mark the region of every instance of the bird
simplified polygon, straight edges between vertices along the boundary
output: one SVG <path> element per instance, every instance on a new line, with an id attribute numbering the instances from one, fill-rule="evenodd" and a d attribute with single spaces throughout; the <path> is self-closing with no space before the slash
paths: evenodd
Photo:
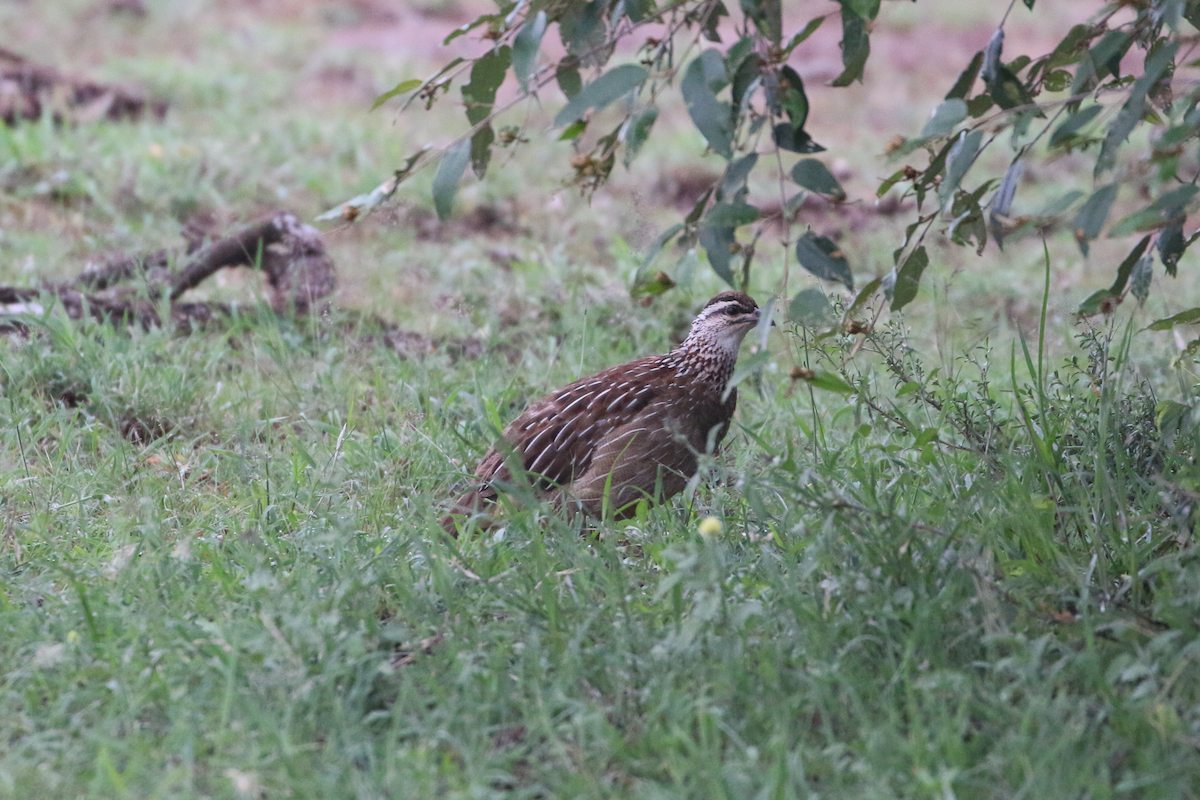
<path id="1" fill-rule="evenodd" d="M 736 407 L 737 390 L 729 386 L 744 336 L 759 324 L 761 312 L 755 301 L 744 292 L 724 291 L 712 297 L 695 318 L 684 341 L 666 354 L 641 358 L 576 381 L 532 404 L 503 430 L 499 441 L 483 456 L 474 473 L 472 486 L 454 502 L 441 525 L 453 537 L 473 516 L 483 529 L 491 526 L 490 512 L 504 487 L 526 482 L 540 498 L 602 518 L 608 512 L 618 519 L 633 516 L 640 500 L 662 501 L 680 492 L 697 470 L 699 455 L 716 451 L 728 429 Z M 514 482 L 513 468 L 525 474 Z"/>

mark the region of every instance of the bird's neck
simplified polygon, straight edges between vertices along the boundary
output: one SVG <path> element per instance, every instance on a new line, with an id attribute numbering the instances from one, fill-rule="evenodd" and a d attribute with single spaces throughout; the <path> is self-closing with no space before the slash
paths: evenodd
<path id="1" fill-rule="evenodd" d="M 668 354 L 676 369 L 678 377 L 687 379 L 689 385 L 707 387 L 719 395 L 723 394 L 734 371 L 742 336 L 716 336 L 704 331 L 693 330 L 681 345 Z"/>

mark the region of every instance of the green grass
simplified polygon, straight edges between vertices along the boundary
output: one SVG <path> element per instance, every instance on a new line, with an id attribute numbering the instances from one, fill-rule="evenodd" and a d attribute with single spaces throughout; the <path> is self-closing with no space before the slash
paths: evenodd
<path id="1" fill-rule="evenodd" d="M 0 790 L 11 796 L 235 796 L 240 780 L 276 796 L 813 796 L 1194 796 L 1194 756 L 1200 724 L 1196 621 L 1200 606 L 1188 494 L 1198 479 L 1186 445 L 1158 446 L 1152 403 L 1115 385 L 1096 398 L 1086 373 L 1068 369 L 1025 397 L 1035 427 L 1061 447 L 1046 461 L 1013 410 L 993 408 L 970 369 L 937 393 L 997 422 L 993 467 L 974 453 L 925 442 L 854 409 L 821 402 L 818 432 L 808 406 L 768 379 L 765 398 L 747 397 L 740 431 L 709 488 L 626 526 L 585 535 L 539 508 L 512 512 L 504 529 L 466 541 L 441 536 L 435 507 L 490 436 L 478 397 L 512 409 L 539 389 L 514 381 L 502 363 L 477 371 L 468 391 L 444 357 L 406 362 L 343 325 L 259 319 L 237 325 L 229 336 L 134 334 L 53 320 L 5 350 L 3 557 Z M 927 412 L 900 402 L 914 429 L 965 446 L 955 411 Z M 131 444 L 122 426 L 151 413 L 174 432 L 146 444 Z M 528 360 L 551 383 L 576 371 L 550 350 Z M 584 369 L 596 353 L 621 352 L 610 330 L 592 329 Z M 725 532 L 701 536 L 697 520 L 713 514 Z"/>
<path id="2" fill-rule="evenodd" d="M 678 127 L 589 207 L 562 187 L 539 153 L 518 154 L 494 183 L 466 186 L 460 207 L 496 202 L 516 215 L 516 229 L 422 228 L 430 212 L 425 175 L 389 210 L 326 238 L 343 283 L 330 315 L 281 320 L 253 302 L 253 279 L 203 291 L 251 302 L 228 326 L 187 335 L 68 322 L 55 309 L 0 345 L 0 797 L 356 797 L 1180 798 L 1200 796 L 1200 569 L 1195 540 L 1197 430 L 1183 405 L 1194 403 L 1195 364 L 1172 361 L 1135 311 L 1092 333 L 1073 326 L 1066 311 L 1109 277 L 1103 263 L 1080 265 L 1071 241 L 1051 241 L 1050 314 L 1041 338 L 1042 243 L 1023 242 L 978 260 L 942 246 L 907 319 L 883 323 L 861 352 L 849 336 L 812 346 L 790 325 L 777 330 L 760 384 L 745 383 L 735 430 L 697 488 L 627 524 L 582 531 L 544 506 L 510 509 L 500 529 L 458 542 L 441 533 L 439 510 L 495 436 L 495 426 L 553 387 L 631 357 L 665 350 L 719 281 L 700 266 L 691 283 L 642 308 L 626 294 L 642 246 L 676 215 L 656 186 L 701 147 Z M 0 27 L 27 37 L 29 52 L 144 82 L 173 101 L 165 122 L 0 130 L 0 284 L 68 277 L 113 251 L 177 246 L 180 225 L 197 211 L 231 224 L 282 205 L 307 218 L 366 188 L 460 109 L 391 126 L 357 95 L 315 91 L 311 80 L 324 64 L 357 68 L 382 88 L 427 65 L 325 45 L 344 17 L 308 4 L 286 17 L 186 2 L 154 4 L 142 22 L 70 2 L 0 11 Z M 878 218 L 843 239 L 862 276 L 889 262 L 901 220 Z M 372 313 L 448 344 L 407 357 L 389 346 Z M 857 389 L 847 398 L 787 380 L 793 363 L 838 373 Z M 763 298 L 777 286 L 784 264 L 764 247 L 753 289 Z M 129 42 L 133 56 L 113 57 L 111 41 Z M 1184 302 L 1159 291 L 1150 306 Z"/>

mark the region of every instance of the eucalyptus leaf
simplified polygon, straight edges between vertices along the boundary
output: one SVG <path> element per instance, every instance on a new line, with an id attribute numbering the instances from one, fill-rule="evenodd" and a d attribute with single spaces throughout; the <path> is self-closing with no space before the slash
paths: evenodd
<path id="1" fill-rule="evenodd" d="M 751 223 L 759 219 L 760 213 L 758 209 L 742 202 L 735 203 L 720 203 L 713 206 L 703 218 L 702 225 L 710 227 L 725 228 L 734 228 Z"/>
<path id="2" fill-rule="evenodd" d="M 1002 65 L 1001 63 L 1005 34 L 1003 27 L 999 27 L 990 38 L 983 55 L 980 74 L 985 83 L 989 83 L 995 80 Z"/>
<path id="3" fill-rule="evenodd" d="M 785 122 L 776 125 L 772 130 L 772 138 L 774 143 L 782 149 L 792 152 L 804 154 L 812 154 L 825 151 L 826 148 L 815 142 L 807 132 L 802 130 L 797 131 L 793 126 Z"/>
<path id="4" fill-rule="evenodd" d="M 1145 108 L 1147 96 L 1150 89 L 1173 63 L 1177 46 L 1176 42 L 1169 42 L 1147 59 L 1144 74 L 1135 81 L 1124 104 L 1111 124 L 1105 136 L 1095 167 L 1095 172 L 1097 176 L 1114 166 L 1118 149 L 1128 138 L 1141 119 Z"/>
<path id="5" fill-rule="evenodd" d="M 649 137 L 650 131 L 658 116 L 658 109 L 654 106 L 650 106 L 632 117 L 629 121 L 625 136 L 625 148 L 624 163 L 627 169 L 640 151 L 642 147 Z"/>
<path id="6" fill-rule="evenodd" d="M 1093 26 L 1085 24 L 1076 24 L 1070 29 L 1065 37 L 1057 44 L 1047 60 L 1047 68 L 1056 68 L 1076 63 L 1081 59 L 1086 52 L 1086 45 L 1095 38 L 1097 32 Z"/>
<path id="7" fill-rule="evenodd" d="M 561 61 L 556 69 L 555 76 L 557 85 L 568 99 L 574 98 L 582 89 L 582 80 L 578 68 L 578 60 L 570 57 Z"/>
<path id="8" fill-rule="evenodd" d="M 859 291 L 850 307 L 845 313 L 845 319 L 849 320 L 862 311 L 875 294 L 881 287 L 883 283 L 883 277 L 877 277 L 870 281 Z"/>
<path id="9" fill-rule="evenodd" d="M 955 142 L 947 157 L 946 175 L 938 189 L 938 197 L 942 208 L 946 206 L 974 161 L 983 138 L 983 131 L 963 131 Z"/>
<path id="10" fill-rule="evenodd" d="M 470 141 L 460 141 L 450 146 L 443 155 L 432 184 L 432 192 L 436 211 L 439 219 L 445 221 L 451 216 L 454 198 L 470 157 Z"/>
<path id="11" fill-rule="evenodd" d="M 698 55 L 699 67 L 702 71 L 704 80 L 709 90 L 714 94 L 718 93 L 731 83 L 724 60 L 719 50 L 711 48 Z"/>
<path id="12" fill-rule="evenodd" d="M 995 103 L 989 94 L 981 94 L 967 101 L 968 116 L 973 119 L 977 119 L 990 110 Z"/>
<path id="13" fill-rule="evenodd" d="M 1192 324 L 1200 322 L 1200 308 L 1192 308 L 1167 318 L 1159 319 L 1147 326 L 1148 330 L 1158 331 L 1167 330 L 1177 325 L 1184 324 Z"/>
<path id="14" fill-rule="evenodd" d="M 988 189 L 993 181 L 986 181 L 972 192 L 958 191 L 951 207 L 952 221 L 947 233 L 955 243 L 966 244 L 975 239 L 977 253 L 982 254 L 987 241 L 987 226 L 979 200 Z"/>
<path id="15" fill-rule="evenodd" d="M 935 181 L 944 172 L 949 154 L 959 144 L 960 138 L 952 138 L 946 142 L 938 152 L 931 158 L 928 167 L 913 180 L 913 190 L 917 197 L 918 211 L 923 204 L 926 192 L 931 187 L 936 185 Z"/>
<path id="16" fill-rule="evenodd" d="M 826 237 L 816 235 L 810 230 L 797 239 L 796 248 L 797 259 L 802 267 L 819 278 L 839 282 L 846 286 L 852 292 L 854 285 L 852 274 L 847 259 L 836 243 Z"/>
<path id="17" fill-rule="evenodd" d="M 747 105 L 755 90 L 762 82 L 762 64 L 757 53 L 752 51 L 740 61 L 732 72 L 731 88 L 732 104 L 738 114 L 744 114 L 747 110 Z"/>
<path id="18" fill-rule="evenodd" d="M 1074 235 L 1085 257 L 1088 255 L 1089 249 L 1088 243 L 1098 237 L 1109 214 L 1112 205 L 1118 193 L 1119 185 L 1114 182 L 1097 190 L 1091 195 L 1078 212 L 1072 225 Z"/>
<path id="19" fill-rule="evenodd" d="M 495 134 L 491 125 L 485 125 L 472 136 L 470 142 L 470 160 L 473 172 L 481 180 L 485 175 L 490 161 L 491 147 L 495 139 Z"/>
<path id="20" fill-rule="evenodd" d="M 1168 275 L 1175 278 L 1178 261 L 1187 248 L 1188 244 L 1183 235 L 1182 224 L 1173 224 L 1158 233 L 1157 245 L 1161 259 Z"/>
<path id="21" fill-rule="evenodd" d="M 869 21 L 875 19 L 879 12 L 881 4 L 881 0 L 837 0 L 842 6 L 850 9 L 857 15 L 863 19 Z"/>
<path id="22" fill-rule="evenodd" d="M 1108 234 L 1109 238 L 1121 238 L 1137 232 L 1158 230 L 1172 224 L 1172 220 L 1166 217 L 1162 213 L 1147 209 L 1128 215 L 1113 225 Z"/>
<path id="23" fill-rule="evenodd" d="M 782 36 L 782 17 L 781 0 L 741 0 L 740 4 L 742 9 L 754 22 L 761 34 L 776 45 L 780 43 Z"/>
<path id="24" fill-rule="evenodd" d="M 1046 217 L 1056 217 L 1070 209 L 1077 201 L 1085 196 L 1084 193 L 1078 190 L 1070 190 L 1046 204 L 1046 206 L 1039 212 L 1039 216 Z"/>
<path id="25" fill-rule="evenodd" d="M 739 200 L 747 194 L 746 183 L 758 160 L 758 153 L 750 153 L 732 161 L 728 164 L 717 195 L 717 199 L 731 202 Z"/>
<path id="26" fill-rule="evenodd" d="M 1150 253 L 1139 259 L 1131 275 L 1129 285 L 1129 291 L 1137 299 L 1139 306 L 1144 304 L 1148 296 L 1153 274 L 1153 257 Z"/>
<path id="27" fill-rule="evenodd" d="M 414 90 L 422 86 L 422 81 L 418 79 L 410 79 L 401 82 L 390 90 L 376 97 L 369 111 L 373 111 L 381 106 L 388 100 L 400 95 Z"/>
<path id="28" fill-rule="evenodd" d="M 446 46 L 459 37 L 482 25 L 500 22 L 504 18 L 500 15 L 496 14 L 490 14 L 478 17 L 474 20 L 463 24 L 454 29 L 442 40 L 442 45 Z"/>
<path id="29" fill-rule="evenodd" d="M 681 92 L 690 117 L 713 151 L 728 159 L 732 157 L 733 126 L 730 105 L 717 99 L 713 86 L 719 82 L 712 79 L 718 64 L 723 76 L 724 67 L 719 52 L 714 49 L 706 52 L 692 61 L 687 68 L 681 83 Z"/>
<path id="30" fill-rule="evenodd" d="M 587 85 L 568 102 L 555 118 L 554 126 L 566 125 L 582 118 L 590 111 L 596 112 L 604 109 L 610 104 L 640 87 L 649 75 L 648 71 L 640 65 L 626 64 L 614 68 Z"/>
<path id="31" fill-rule="evenodd" d="M 584 66 L 593 66 L 604 62 L 607 58 L 605 45 L 607 36 L 605 13 L 610 0 L 577 0 L 565 4 L 558 20 L 561 39 L 569 54 L 581 60 Z"/>
<path id="32" fill-rule="evenodd" d="M 698 235 L 698 241 L 705 251 L 710 264 L 716 274 L 730 286 L 734 285 L 731 263 L 733 252 L 737 244 L 735 234 L 735 229 L 731 227 L 721 227 L 701 226 Z"/>
<path id="33" fill-rule="evenodd" d="M 1103 79 L 1107 74 L 1119 79 L 1121 60 L 1135 40 L 1125 31 L 1112 31 L 1107 34 L 1088 52 L 1094 66 L 1097 78 Z"/>
<path id="34" fill-rule="evenodd" d="M 570 141 L 575 139 L 585 131 L 587 127 L 587 123 L 583 120 L 579 120 L 567 126 L 559 136 L 557 141 Z"/>
<path id="35" fill-rule="evenodd" d="M 730 16 L 723 0 L 715 0 L 715 2 L 708 3 L 701 7 L 702 9 L 699 21 L 702 34 L 709 41 L 718 43 L 722 41 L 720 34 L 720 18 Z"/>
<path id="36" fill-rule="evenodd" d="M 404 165 L 395 171 L 393 175 L 376 187 L 369 193 L 359 195 L 315 217 L 319 221 L 328 221 L 338 219 L 349 222 L 359 220 L 375 210 L 386 200 L 393 196 L 400 183 L 409 177 L 418 164 L 426 158 L 430 148 L 426 145 L 405 160 Z"/>
<path id="37" fill-rule="evenodd" d="M 1073 139 L 1078 132 L 1098 116 L 1102 111 L 1104 107 L 1098 103 L 1080 110 L 1070 116 L 1054 130 L 1049 139 L 1049 145 L 1053 147 Z"/>
<path id="38" fill-rule="evenodd" d="M 471 70 L 469 83 L 463 86 L 461 91 L 468 121 L 473 126 L 485 122 L 491 113 L 497 89 L 502 84 L 511 61 L 511 49 L 505 46 L 488 53 L 476 60 Z M 484 178 L 490 158 L 490 152 L 495 136 L 490 125 L 484 125 L 472 136 L 470 158 L 473 170 L 477 177 Z"/>
<path id="39" fill-rule="evenodd" d="M 799 130 L 803 129 L 809 115 L 809 104 L 802 80 L 797 72 L 789 66 L 785 65 L 780 69 L 779 90 L 779 103 L 782 110 L 787 114 L 789 121 L 794 129 Z"/>
<path id="40" fill-rule="evenodd" d="M 635 23 L 640 22 L 656 9 L 653 0 L 624 0 L 624 6 L 626 14 L 631 21 Z"/>
<path id="41" fill-rule="evenodd" d="M 1102 313 L 1109 314 L 1113 312 L 1120 303 L 1120 297 L 1114 294 L 1108 289 L 1103 289 L 1095 292 L 1083 301 L 1078 309 L 1077 314 L 1083 317 L 1089 317 Z"/>
<path id="42" fill-rule="evenodd" d="M 793 36 L 789 41 L 785 49 L 785 53 L 789 53 L 798 45 L 809 38 L 821 25 L 824 22 L 825 16 L 818 16 L 808 22 L 805 27 Z"/>
<path id="43" fill-rule="evenodd" d="M 1119 266 L 1117 274 L 1113 284 L 1110 288 L 1110 292 L 1115 295 L 1121 294 L 1124 290 L 1132 272 L 1145 254 L 1152 236 L 1147 235 L 1140 240 Z"/>
<path id="44" fill-rule="evenodd" d="M 511 60 L 511 49 L 505 46 L 488 53 L 476 60 L 470 72 L 470 80 L 461 90 L 469 124 L 475 125 L 487 118 L 490 114 L 498 87 L 502 84 Z"/>
<path id="45" fill-rule="evenodd" d="M 1018 159 L 1011 163 L 992 200 L 990 208 L 990 223 L 992 235 L 1002 250 L 1006 219 L 1009 216 L 1017 187 L 1024 170 L 1024 163 Z"/>
<path id="46" fill-rule="evenodd" d="M 962 99 L 952 98 L 942 102 L 934 111 L 922 130 L 920 135 L 922 139 L 942 135 L 950 132 L 967 117 L 967 105 Z"/>
<path id="47" fill-rule="evenodd" d="M 543 9 L 526 22 L 513 40 L 512 51 L 512 64 L 514 72 L 522 91 L 529 91 L 529 81 L 536 69 L 536 61 L 540 46 L 547 24 L 547 15 Z"/>
<path id="48" fill-rule="evenodd" d="M 809 158 L 798 161 L 792 168 L 791 175 L 794 182 L 807 189 L 831 197 L 840 202 L 846 198 L 846 194 L 843 188 L 826 166 L 818 160 Z"/>
<path id="49" fill-rule="evenodd" d="M 856 81 L 861 81 L 866 62 L 870 52 L 869 34 L 865 20 L 848 5 L 843 5 L 841 12 L 843 35 L 840 45 L 844 70 L 830 85 L 837 87 L 847 86 Z"/>
<path id="50" fill-rule="evenodd" d="M 445 75 L 464 61 L 462 57 L 456 57 L 448 62 L 432 76 L 420 83 L 416 90 L 401 106 L 401 110 L 405 109 L 412 103 L 415 98 L 423 95 L 423 90 L 434 85 Z"/>
<path id="51" fill-rule="evenodd" d="M 1032 98 L 1013 71 L 1001 61 L 1004 39 L 1004 30 L 1001 26 L 994 32 L 985 51 L 979 74 L 988 90 L 989 94 L 997 105 L 1005 110 L 1032 103 Z"/>
<path id="52" fill-rule="evenodd" d="M 972 88 L 978 75 L 984 59 L 984 51 L 978 51 L 960 75 L 950 90 L 945 96 L 945 100 L 957 99 L 964 100 Z"/>
<path id="53" fill-rule="evenodd" d="M 1200 190 L 1195 184 L 1185 184 L 1158 197 L 1147 209 L 1159 211 L 1171 216 L 1179 214 L 1185 206 L 1189 204 Z"/>
<path id="54" fill-rule="evenodd" d="M 789 303 L 787 313 L 787 320 L 806 328 L 820 328 L 831 324 L 833 320 L 833 311 L 825 294 L 820 289 L 810 288 L 798 292 Z"/>
<path id="55" fill-rule="evenodd" d="M 709 200 L 713 196 L 714 189 L 711 187 L 703 192 L 685 218 L 685 223 L 689 225 L 695 225 L 699 220 L 703 214 Z"/>
<path id="56" fill-rule="evenodd" d="M 892 296 L 891 311 L 899 311 L 917 296 L 921 277 L 929 262 L 928 255 L 923 245 L 918 247 L 910 254 L 896 274 L 896 278 Z"/>
<path id="57" fill-rule="evenodd" d="M 995 103 L 1002 109 L 1011 109 L 1033 103 L 1032 97 L 1016 75 L 1006 66 L 1001 65 L 993 79 L 987 83 L 989 94 Z"/>
<path id="58" fill-rule="evenodd" d="M 881 198 L 899 182 L 908 178 L 907 172 L 907 168 L 901 168 L 884 180 L 876 190 L 876 194 L 877 198 Z"/>
<path id="59" fill-rule="evenodd" d="M 1083 96 L 1095 88 L 1098 82 L 1094 64 L 1090 56 L 1086 56 L 1079 61 L 1071 86 L 1070 93 L 1077 96 Z"/>

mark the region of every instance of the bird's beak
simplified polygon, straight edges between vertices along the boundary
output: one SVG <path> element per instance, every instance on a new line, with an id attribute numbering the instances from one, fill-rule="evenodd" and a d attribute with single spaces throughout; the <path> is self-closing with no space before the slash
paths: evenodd
<path id="1" fill-rule="evenodd" d="M 762 309 L 756 308 L 753 313 L 753 319 L 756 327 L 760 324 L 762 320 Z M 772 318 L 768 327 L 777 327 L 776 323 L 773 318 Z"/>

